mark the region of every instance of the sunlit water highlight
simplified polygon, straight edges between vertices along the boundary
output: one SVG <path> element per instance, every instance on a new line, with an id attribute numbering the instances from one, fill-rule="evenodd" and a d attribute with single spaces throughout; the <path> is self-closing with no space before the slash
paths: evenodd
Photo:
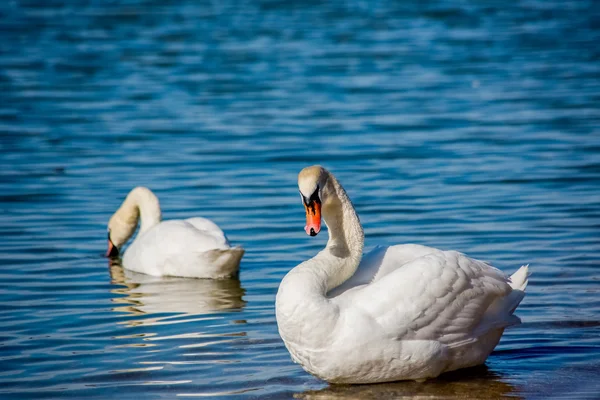
<path id="1" fill-rule="evenodd" d="M 599 7 L 593 1 L 434 2 L 411 6 L 400 2 L 237 2 L 151 1 L 7 1 L 0 3 L 0 264 L 0 398 L 171 398 L 175 397 L 282 398 L 393 398 L 419 396 L 449 398 L 594 398 L 600 391 L 600 51 Z M 533 272 L 528 293 L 518 312 L 524 323 L 508 331 L 484 367 L 455 373 L 432 382 L 330 387 L 293 364 L 277 333 L 273 299 L 283 274 L 324 247 L 326 234 L 311 239 L 304 234 L 303 210 L 297 193 L 296 174 L 303 166 L 320 162 L 335 172 L 358 208 L 369 246 L 411 242 L 459 250 L 511 272 L 528 262 Z M 210 217 L 225 230 L 233 243 L 246 247 L 239 281 L 219 282 L 152 278 L 127 272 L 103 258 L 107 220 L 128 191 L 136 185 L 148 185 L 160 197 L 164 218 Z"/>

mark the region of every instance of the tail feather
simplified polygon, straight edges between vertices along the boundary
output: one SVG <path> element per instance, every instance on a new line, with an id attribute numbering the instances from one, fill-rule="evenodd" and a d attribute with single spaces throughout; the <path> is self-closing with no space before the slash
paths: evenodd
<path id="1" fill-rule="evenodd" d="M 524 291 L 528 283 L 528 279 L 530 275 L 529 268 L 529 264 L 524 265 L 520 268 L 515 273 L 510 276 L 510 280 L 509 285 L 515 290 L 519 290 Z"/>
<path id="2" fill-rule="evenodd" d="M 514 312 L 524 297 L 526 288 L 528 283 L 528 279 L 530 275 L 529 268 L 529 264 L 523 266 L 513 274 L 511 275 L 509 284 L 514 290 L 507 296 L 506 303 L 506 308 L 510 310 L 510 315 Z"/>
<path id="3" fill-rule="evenodd" d="M 238 273 L 240 261 L 244 254 L 244 249 L 240 247 L 235 247 L 228 249 L 215 249 L 206 252 L 206 255 L 217 271 L 218 277 L 222 278 L 236 276 Z"/>
<path id="4" fill-rule="evenodd" d="M 513 325 L 519 325 L 520 319 L 513 314 L 525 295 L 525 289 L 528 282 L 529 272 L 528 265 L 524 265 L 512 275 L 509 280 L 509 284 L 513 290 L 506 296 L 495 300 L 487 309 L 481 322 L 476 330 L 476 336 L 479 336 L 493 329 L 507 327 Z"/>

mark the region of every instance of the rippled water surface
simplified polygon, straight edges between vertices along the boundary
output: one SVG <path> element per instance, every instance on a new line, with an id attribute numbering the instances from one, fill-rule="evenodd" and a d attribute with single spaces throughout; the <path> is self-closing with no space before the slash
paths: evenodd
<path id="1" fill-rule="evenodd" d="M 449 398 L 577 398 L 597 398 L 600 388 L 600 8 L 595 1 L 433 2 L 415 6 L 400 2 L 192 1 L 3 1 L 0 7 L 0 398 L 154 398 L 184 396 L 327 399 L 332 398 L 392 398 L 422 396 Z M 277 333 L 274 311 L 275 293 L 283 274 L 324 247 L 326 235 L 309 238 L 304 232 L 304 211 L 297 193 L 296 174 L 302 167 L 319 162 L 335 172 L 354 202 L 366 230 L 366 246 L 412 242 L 463 251 L 509 272 L 528 262 L 533 272 L 527 296 L 517 311 L 524 323 L 507 331 L 484 367 L 450 374 L 422 385 L 413 382 L 362 386 L 328 386 L 293 364 Z M 160 279 L 130 273 L 102 258 L 108 219 L 132 186 L 147 185 L 160 197 L 164 218 L 210 217 L 226 231 L 231 241 L 246 248 L 239 281 Z"/>

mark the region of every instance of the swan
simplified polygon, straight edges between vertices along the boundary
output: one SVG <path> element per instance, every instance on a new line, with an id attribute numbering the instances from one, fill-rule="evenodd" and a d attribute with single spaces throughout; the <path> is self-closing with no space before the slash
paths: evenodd
<path id="1" fill-rule="evenodd" d="M 276 298 L 276 318 L 280 335 L 293 360 L 298 363 L 308 372 L 328 382 L 358 384 L 406 380 L 422 381 L 445 372 L 483 364 L 500 339 L 505 328 L 520 322 L 513 313 L 523 298 L 528 280 L 528 266 L 523 266 L 509 278 L 496 268 L 455 251 L 446 251 L 415 244 L 377 247 L 363 257 L 364 233 L 357 214 L 346 192 L 333 175 L 321 166 L 312 166 L 301 170 L 298 179 L 300 194 L 306 210 L 306 231 L 311 237 L 319 234 L 322 216 L 329 230 L 329 239 L 326 247 L 315 256 L 290 270 L 280 283 Z"/>
<path id="2" fill-rule="evenodd" d="M 117 257 L 121 252 L 121 248 L 134 233 L 141 218 L 141 224 L 138 234 L 123 255 L 122 263 L 124 268 L 137 272 L 155 276 L 168 276 L 221 279 L 237 275 L 240 261 L 244 253 L 242 247 L 231 247 L 223 231 L 213 222 L 207 219 L 198 217 L 182 220 L 161 221 L 161 212 L 158 199 L 152 191 L 144 187 L 135 187 L 127 196 L 120 207 L 111 217 L 108 224 L 108 246 L 107 257 Z"/>

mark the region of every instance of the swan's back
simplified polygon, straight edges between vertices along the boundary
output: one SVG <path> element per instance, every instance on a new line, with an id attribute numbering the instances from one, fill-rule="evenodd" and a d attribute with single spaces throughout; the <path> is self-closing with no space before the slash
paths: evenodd
<path id="1" fill-rule="evenodd" d="M 231 248 L 225 235 L 221 229 L 211 221 L 203 218 L 191 218 L 186 220 L 168 220 L 160 223 L 137 237 L 124 254 L 123 263 L 126 268 L 134 271 L 156 276 L 176 276 L 202 278 L 221 278 L 236 275 L 244 250 L 238 247 Z"/>
<path id="2" fill-rule="evenodd" d="M 364 255 L 359 266 L 353 276 L 341 285 L 328 293 L 328 297 L 335 297 L 343 293 L 348 290 L 355 290 L 365 285 L 381 279 L 388 274 L 401 268 L 408 263 L 418 258 L 431 253 L 439 251 L 440 250 L 431 247 L 415 244 L 402 244 L 404 245 L 384 246 L 376 246 L 371 251 Z"/>
<path id="3" fill-rule="evenodd" d="M 435 340 L 449 346 L 456 346 L 473 341 L 493 329 L 502 329 L 519 321 L 511 314 L 523 297 L 527 278 L 526 266 L 516 274 L 520 281 L 515 284 L 499 270 L 481 261 L 476 260 L 454 251 L 443 251 L 423 246 L 409 245 L 392 247 L 384 249 L 378 269 L 371 267 L 374 271 L 371 282 L 350 288 L 330 300 L 339 305 L 341 313 L 358 314 L 369 317 L 373 322 L 373 334 L 403 340 Z"/>
<path id="4" fill-rule="evenodd" d="M 191 225 L 198 231 L 205 235 L 212 237 L 215 241 L 215 245 L 219 246 L 220 248 L 224 248 L 229 247 L 229 242 L 224 232 L 212 221 L 208 219 L 200 217 L 195 217 L 184 220 L 185 222 Z"/>

